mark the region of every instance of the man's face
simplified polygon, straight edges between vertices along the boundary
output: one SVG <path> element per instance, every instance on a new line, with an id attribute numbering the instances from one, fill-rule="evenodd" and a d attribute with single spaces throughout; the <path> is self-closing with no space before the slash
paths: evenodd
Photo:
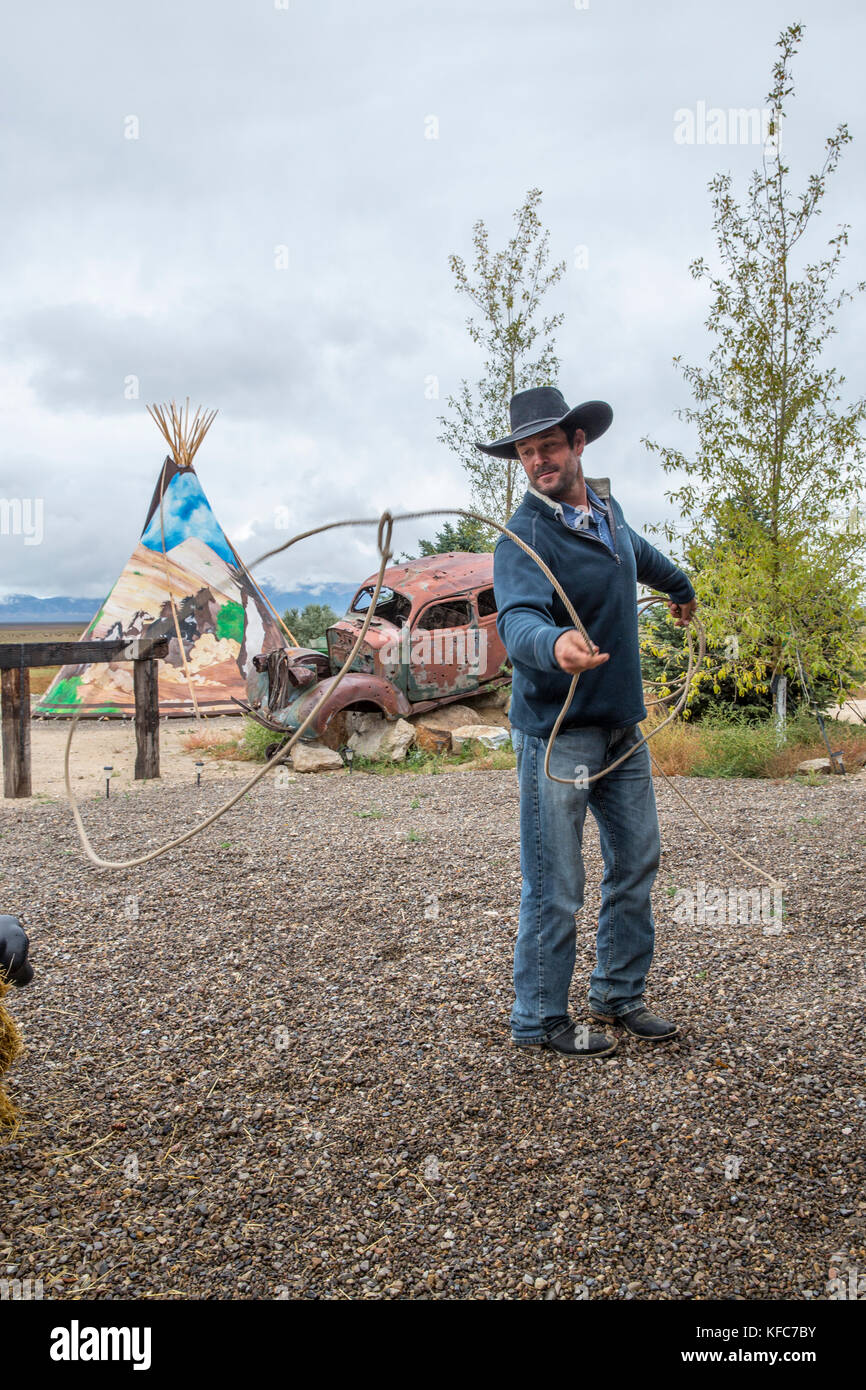
<path id="1" fill-rule="evenodd" d="M 561 426 L 555 426 L 550 429 L 517 442 L 515 448 L 529 480 L 534 487 L 547 495 L 556 496 L 571 491 L 578 480 L 581 466 L 580 459 L 585 443 L 585 433 L 580 429 L 576 431 L 573 446 L 569 446 L 566 435 Z"/>

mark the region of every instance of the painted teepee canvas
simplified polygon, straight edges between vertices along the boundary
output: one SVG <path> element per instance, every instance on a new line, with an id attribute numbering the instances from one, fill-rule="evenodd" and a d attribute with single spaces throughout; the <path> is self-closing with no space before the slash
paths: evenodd
<path id="1" fill-rule="evenodd" d="M 186 417 L 173 406 L 151 410 L 173 449 L 160 472 L 137 547 L 93 620 L 82 635 L 82 640 L 163 636 L 169 639 L 169 655 L 158 663 L 159 713 L 179 716 L 241 713 L 232 698 L 245 698 L 246 678 L 253 656 L 291 642 L 219 525 L 192 465 L 193 456 L 216 412 L 190 420 Z M 134 710 L 132 662 L 112 662 L 64 666 L 33 711 L 36 716 L 132 717 Z"/>

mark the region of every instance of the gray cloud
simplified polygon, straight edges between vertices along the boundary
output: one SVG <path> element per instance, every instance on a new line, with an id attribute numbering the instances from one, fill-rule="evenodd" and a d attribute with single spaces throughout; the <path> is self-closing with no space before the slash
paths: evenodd
<path id="1" fill-rule="evenodd" d="M 569 266 L 549 305 L 567 315 L 558 340 L 564 394 L 611 400 L 615 426 L 587 454 L 587 472 L 609 475 L 635 527 L 668 515 L 665 478 L 639 438 L 687 445 L 690 432 L 672 413 L 691 399 L 670 358 L 701 361 L 707 352 L 705 292 L 688 277 L 688 261 L 713 252 L 707 182 L 718 168 L 730 168 L 742 192 L 759 152 L 750 147 L 676 145 L 673 112 L 699 102 L 730 107 L 762 105 L 779 30 L 791 20 L 785 0 L 732 0 L 723 13 L 675 0 L 663 7 L 592 0 L 583 11 L 564 0 L 447 0 L 419 3 L 290 0 L 286 11 L 241 0 L 162 0 L 137 8 L 93 0 L 82 8 L 50 1 L 18 11 L 7 26 L 0 84 L 0 163 L 6 200 L 0 235 L 0 392 L 4 429 L 1 495 L 45 498 L 45 542 L 36 548 L 10 536 L 0 542 L 0 590 L 102 595 L 134 545 L 162 452 L 143 402 L 185 396 L 221 409 L 197 468 L 218 516 L 245 556 L 273 545 L 275 508 L 286 505 L 300 528 L 342 516 L 468 503 L 469 489 L 459 463 L 435 441 L 446 395 L 481 369 L 447 265 L 449 251 L 471 257 L 471 224 L 483 216 L 495 245 L 510 235 L 512 213 L 529 187 L 540 185 L 553 256 Z M 842 159 L 814 249 L 844 220 L 854 225 L 844 282 L 864 277 L 866 150 L 862 137 L 860 57 L 866 24 L 856 0 L 801 0 L 806 36 L 795 66 L 796 95 L 787 138 L 796 183 L 819 164 L 824 139 L 844 119 L 857 137 Z M 371 537 L 343 530 L 303 544 L 272 567 L 275 583 L 353 581 L 374 567 Z M 843 317 L 829 353 L 854 384 L 864 376 L 856 308 Z M 396 540 L 406 550 L 437 527 L 406 523 Z M 128 376 L 139 378 L 140 400 L 123 397 Z M 438 119 L 438 140 L 425 140 L 425 120 Z M 424 394 L 430 376 L 439 379 L 439 401 Z M 575 268 L 577 246 L 587 247 L 588 268 Z M 274 268 L 279 246 L 287 247 L 287 269 Z"/>

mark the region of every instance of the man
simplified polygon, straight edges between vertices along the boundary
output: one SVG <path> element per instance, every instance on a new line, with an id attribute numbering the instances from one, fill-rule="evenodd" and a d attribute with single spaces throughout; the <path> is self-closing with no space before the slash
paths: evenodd
<path id="1" fill-rule="evenodd" d="M 594 968 L 588 989 L 589 1013 L 595 1021 L 619 1024 L 642 1042 L 659 1042 L 676 1036 L 679 1028 L 648 1010 L 642 997 L 655 943 L 650 891 L 661 859 L 658 820 L 647 745 L 599 780 L 588 780 L 642 739 L 639 724 L 645 718 L 637 624 L 637 581 L 668 594 L 678 627 L 686 625 L 696 608 L 695 592 L 684 572 L 629 527 L 606 478 L 584 479 L 583 449 L 609 428 L 613 410 L 604 402 L 592 400 L 570 410 L 558 388 L 542 387 L 516 392 L 510 403 L 511 435 L 478 448 L 499 458 L 520 458 L 530 484 L 508 526 L 541 556 L 566 591 L 593 643 L 589 649 L 536 561 L 501 534 L 493 552 L 497 626 L 514 668 L 510 714 L 519 781 L 522 890 L 514 966 L 515 1001 L 511 1017 L 512 1039 L 518 1046 L 583 1059 L 611 1055 L 618 1043 L 573 1021 L 567 1009 L 576 953 L 575 912 L 583 906 L 582 834 L 587 806 L 598 823 L 604 866 Z M 581 676 L 549 761 L 551 774 L 568 779 L 567 786 L 544 776 L 545 747 L 575 671 Z"/>

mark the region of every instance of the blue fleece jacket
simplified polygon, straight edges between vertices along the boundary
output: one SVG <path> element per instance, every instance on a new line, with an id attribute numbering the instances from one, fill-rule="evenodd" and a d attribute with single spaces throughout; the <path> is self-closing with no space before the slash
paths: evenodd
<path id="1" fill-rule="evenodd" d="M 615 551 L 585 529 L 572 529 L 565 521 L 561 504 L 530 487 L 507 525 L 540 555 L 566 591 L 591 639 L 610 657 L 607 663 L 581 674 L 562 728 L 589 726 L 616 728 L 639 723 L 646 718 L 641 676 L 637 615 L 637 582 L 665 593 L 678 604 L 694 598 L 694 589 L 684 572 L 627 524 L 620 506 L 610 493 L 609 478 L 584 480 L 605 506 Z M 558 637 L 574 628 L 564 604 L 537 564 L 508 537 L 500 535 L 494 549 L 494 587 L 497 606 L 497 629 L 514 668 L 509 722 L 526 734 L 547 738 L 565 699 L 572 676 L 559 667 L 552 652 Z"/>

